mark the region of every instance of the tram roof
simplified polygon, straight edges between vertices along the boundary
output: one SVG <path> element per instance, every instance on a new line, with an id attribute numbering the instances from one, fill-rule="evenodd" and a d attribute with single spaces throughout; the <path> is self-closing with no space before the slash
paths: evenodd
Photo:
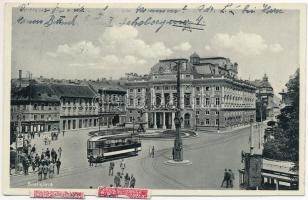
<path id="1" fill-rule="evenodd" d="M 101 141 L 111 139 L 118 139 L 131 137 L 131 134 L 129 133 L 121 133 L 123 134 L 108 135 L 100 136 L 96 136 L 92 137 L 89 139 L 87 140 L 90 141 Z"/>

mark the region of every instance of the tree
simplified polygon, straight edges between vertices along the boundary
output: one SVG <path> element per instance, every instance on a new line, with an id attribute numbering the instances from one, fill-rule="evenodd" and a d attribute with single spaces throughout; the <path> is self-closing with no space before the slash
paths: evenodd
<path id="1" fill-rule="evenodd" d="M 298 167 L 299 153 L 299 72 L 298 68 L 294 75 L 288 82 L 286 85 L 287 89 L 287 97 L 290 98 L 290 104 L 281 109 L 281 114 L 277 118 L 278 120 L 277 127 L 274 131 L 274 139 L 270 140 L 265 143 L 264 148 L 263 156 L 266 157 L 279 160 L 285 160 L 295 162 Z"/>

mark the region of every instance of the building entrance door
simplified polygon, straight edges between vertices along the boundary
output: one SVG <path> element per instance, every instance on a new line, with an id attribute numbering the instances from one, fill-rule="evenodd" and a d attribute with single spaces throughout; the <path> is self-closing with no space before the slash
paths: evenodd
<path id="1" fill-rule="evenodd" d="M 187 112 L 184 116 L 184 128 L 190 128 L 190 114 L 188 113 Z"/>

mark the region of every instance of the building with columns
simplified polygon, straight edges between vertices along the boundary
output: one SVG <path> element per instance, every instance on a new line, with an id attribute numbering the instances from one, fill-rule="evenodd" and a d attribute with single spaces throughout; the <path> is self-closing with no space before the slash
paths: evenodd
<path id="1" fill-rule="evenodd" d="M 200 58 L 195 52 L 192 56 L 180 65 L 181 75 L 181 102 L 179 102 L 181 107 L 181 114 L 183 119 L 182 128 L 215 129 L 220 129 L 248 124 L 251 120 L 255 121 L 255 104 L 256 98 L 255 93 L 256 87 L 249 82 L 240 80 L 237 77 L 238 63 L 233 63 L 227 58 L 222 57 Z M 132 78 L 132 76 L 126 81 L 127 93 L 127 121 L 131 123 L 136 121 L 144 121 L 147 127 L 157 129 L 174 129 L 175 127 L 173 120 L 175 115 L 175 110 L 177 103 L 176 78 L 177 66 L 173 60 L 161 60 L 152 67 L 148 76 Z M 139 110 L 143 110 L 146 112 L 141 116 Z"/>

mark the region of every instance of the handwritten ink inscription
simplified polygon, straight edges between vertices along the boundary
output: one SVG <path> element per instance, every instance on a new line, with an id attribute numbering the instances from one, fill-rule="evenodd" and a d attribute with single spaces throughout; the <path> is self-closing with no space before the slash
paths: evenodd
<path id="1" fill-rule="evenodd" d="M 96 23 L 105 27 L 119 26 L 126 25 L 137 27 L 148 27 L 157 32 L 161 31 L 165 26 L 176 28 L 182 31 L 201 31 L 205 30 L 206 24 L 206 17 L 210 15 L 214 15 L 218 17 L 221 15 L 227 15 L 254 14 L 259 13 L 267 15 L 272 15 L 283 14 L 285 11 L 268 4 L 258 4 L 258 8 L 256 5 L 244 4 L 235 4 L 229 3 L 219 8 L 215 5 L 208 5 L 204 4 L 196 6 L 197 5 L 183 5 L 183 7 L 177 8 L 148 8 L 143 5 L 139 5 L 134 9 L 126 9 L 112 8 L 108 5 L 102 8 L 85 8 L 84 4 L 74 8 L 63 8 L 57 3 L 55 7 L 49 8 L 34 8 L 27 4 L 22 4 L 17 8 L 18 14 L 16 22 L 21 25 L 39 25 L 44 27 L 59 26 L 75 26 L 82 25 L 82 23 Z M 116 9 L 123 14 L 114 14 Z M 81 24 L 77 23 L 82 20 Z"/>

